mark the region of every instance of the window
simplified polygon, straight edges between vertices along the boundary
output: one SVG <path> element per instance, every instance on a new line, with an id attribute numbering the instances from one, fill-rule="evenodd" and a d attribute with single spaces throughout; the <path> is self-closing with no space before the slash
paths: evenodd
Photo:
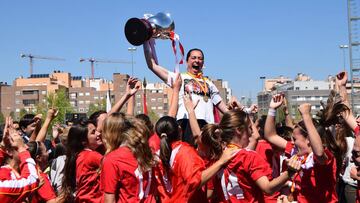
<path id="1" fill-rule="evenodd" d="M 157 100 L 158 102 L 162 102 L 162 98 L 158 98 Z"/>
<path id="2" fill-rule="evenodd" d="M 46 95 L 47 92 L 45 91 L 40 92 L 43 94 L 41 95 Z"/>
<path id="3" fill-rule="evenodd" d="M 156 110 L 156 107 L 152 106 L 154 107 L 151 107 L 152 110 Z"/>
<path id="4" fill-rule="evenodd" d="M 157 100 L 155 98 L 151 98 L 151 102 L 155 102 Z"/>
<path id="5" fill-rule="evenodd" d="M 76 99 L 77 95 L 77 93 L 70 93 L 70 99 Z"/>
<path id="6" fill-rule="evenodd" d="M 85 104 L 90 104 L 90 102 L 91 101 L 87 100 L 86 99 Z"/>
<path id="7" fill-rule="evenodd" d="M 141 103 L 139 102 L 135 105 L 138 107 L 142 106 L 141 105 Z"/>
<path id="8" fill-rule="evenodd" d="M 37 100 L 33 99 L 24 99 L 23 101 L 23 105 L 26 106 L 35 105 L 37 102 Z"/>
<path id="9" fill-rule="evenodd" d="M 94 96 L 95 101 L 96 100 L 100 98 L 98 96 Z"/>
<path id="10" fill-rule="evenodd" d="M 136 98 L 141 98 L 141 96 L 142 95 L 138 94 L 137 93 Z"/>
<path id="11" fill-rule="evenodd" d="M 80 104 L 84 104 L 84 101 L 80 100 L 79 103 Z"/>
<path id="12" fill-rule="evenodd" d="M 38 90 L 23 90 L 22 94 L 23 92 L 23 95 L 29 95 L 38 94 Z"/>
<path id="13" fill-rule="evenodd" d="M 88 92 L 85 93 L 86 96 L 90 96 L 90 93 Z"/>
<path id="14" fill-rule="evenodd" d="M 84 93 L 80 92 L 79 95 L 80 96 L 84 96 Z"/>
<path id="15" fill-rule="evenodd" d="M 299 90 L 300 90 L 300 87 L 297 87 L 294 89 Z"/>
<path id="16" fill-rule="evenodd" d="M 21 101 L 17 99 L 16 98 L 15 104 L 21 104 Z"/>
<path id="17" fill-rule="evenodd" d="M 15 94 L 15 95 L 19 96 L 17 95 L 21 95 L 21 92 L 20 91 L 16 91 Z"/>
<path id="18" fill-rule="evenodd" d="M 315 85 L 314 90 L 318 90 L 320 88 L 316 86 Z"/>
<path id="19" fill-rule="evenodd" d="M 20 112 L 20 108 L 19 110 L 18 108 L 14 111 L 19 112 Z"/>
<path id="20" fill-rule="evenodd" d="M 164 108 L 161 106 L 159 106 L 158 109 L 161 110 Z"/>

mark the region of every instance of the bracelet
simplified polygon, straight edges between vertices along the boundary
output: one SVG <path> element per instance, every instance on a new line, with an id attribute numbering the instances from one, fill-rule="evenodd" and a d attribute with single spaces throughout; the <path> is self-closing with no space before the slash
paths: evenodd
<path id="1" fill-rule="evenodd" d="M 276 116 L 276 110 L 271 108 L 269 108 L 268 112 L 268 116 L 276 117 L 274 116 Z"/>

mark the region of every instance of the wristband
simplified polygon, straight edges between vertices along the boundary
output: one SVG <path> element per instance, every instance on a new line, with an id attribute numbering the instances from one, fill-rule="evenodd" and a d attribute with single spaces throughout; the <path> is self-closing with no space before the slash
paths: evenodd
<path id="1" fill-rule="evenodd" d="M 274 116 L 276 116 L 276 110 L 271 108 L 269 108 L 268 112 L 268 116 L 276 117 Z"/>

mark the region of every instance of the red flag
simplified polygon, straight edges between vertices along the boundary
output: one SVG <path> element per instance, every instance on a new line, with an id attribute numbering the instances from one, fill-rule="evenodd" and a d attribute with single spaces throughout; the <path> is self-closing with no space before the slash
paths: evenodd
<path id="1" fill-rule="evenodd" d="M 143 113 L 147 115 L 148 114 L 147 111 L 146 94 L 146 89 L 144 89 L 143 98 Z"/>

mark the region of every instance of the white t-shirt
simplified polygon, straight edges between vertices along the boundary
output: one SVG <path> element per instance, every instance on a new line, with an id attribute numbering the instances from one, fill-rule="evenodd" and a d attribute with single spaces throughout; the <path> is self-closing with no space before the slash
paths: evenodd
<path id="1" fill-rule="evenodd" d="M 222 99 L 216 86 L 209 79 L 204 77 L 205 82 L 207 86 L 207 95 L 208 99 L 207 103 L 204 99 L 204 92 L 198 83 L 200 83 L 204 88 L 204 83 L 203 79 L 193 78 L 189 74 L 185 73 L 181 73 L 182 81 L 182 85 L 180 89 L 179 95 L 179 99 L 177 116 L 177 120 L 184 119 L 188 119 L 188 114 L 185 107 L 183 99 L 184 94 L 186 89 L 190 93 L 193 101 L 195 104 L 199 99 L 199 102 L 195 109 L 195 114 L 197 119 L 204 119 L 206 122 L 211 124 L 214 123 L 214 118 L 213 109 L 215 104 L 216 105 L 223 100 Z M 176 73 L 168 71 L 168 76 L 172 79 L 167 81 L 175 81 Z M 170 87 L 172 84 L 167 83 Z"/>
<path id="2" fill-rule="evenodd" d="M 357 186 L 357 181 L 353 180 L 350 176 L 350 171 L 352 167 L 355 167 L 355 164 L 349 160 L 353 159 L 352 158 L 352 152 L 351 154 L 353 147 L 355 138 L 351 137 L 346 137 L 346 141 L 348 146 L 348 149 L 346 155 L 346 161 L 345 165 L 346 165 L 345 171 L 343 175 L 341 173 L 340 175 L 345 183 L 346 183 L 355 187 Z"/>

